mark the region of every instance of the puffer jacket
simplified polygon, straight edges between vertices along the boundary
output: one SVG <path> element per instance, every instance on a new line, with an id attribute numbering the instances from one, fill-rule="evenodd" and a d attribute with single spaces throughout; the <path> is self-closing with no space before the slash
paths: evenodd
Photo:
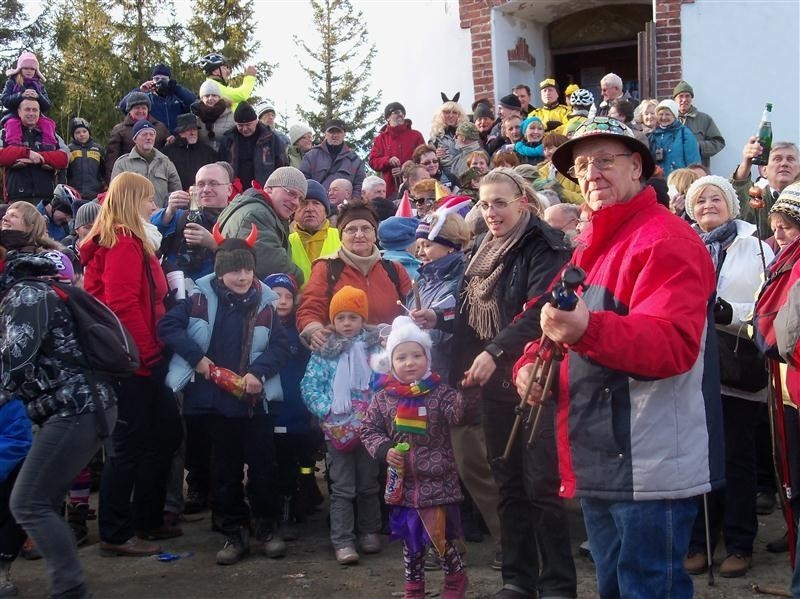
<path id="1" fill-rule="evenodd" d="M 57 273 L 53 262 L 43 255 L 14 252 L 9 252 L 0 286 L 4 293 L 0 308 L 0 406 L 18 398 L 23 401 L 28 417 L 38 425 L 55 415 L 70 416 L 93 412 L 101 402 L 105 409 L 115 404 L 115 396 L 110 384 L 101 380 L 96 381 L 97 395 L 94 394 L 85 374 L 89 367 L 78 339 L 74 321 L 65 303 L 46 281 L 18 280 L 29 277 L 55 277 Z"/>
<path id="2" fill-rule="evenodd" d="M 648 134 L 648 138 L 652 155 L 656 159 L 660 149 L 663 154 L 662 160 L 656 160 L 656 164 L 663 169 L 665 180 L 672 171 L 700 161 L 699 145 L 696 138 L 690 129 L 682 124 L 677 119 L 666 128 L 658 127 Z"/>
<path id="3" fill-rule="evenodd" d="M 158 150 L 154 149 L 154 158 L 149 161 L 139 154 L 135 146 L 129 153 L 119 157 L 113 167 L 110 180 L 122 172 L 131 172 L 139 174 L 150 180 L 155 189 L 155 203 L 160 208 L 166 206 L 169 194 L 173 191 L 181 190 L 182 186 L 180 177 L 175 166 L 167 156 Z"/>
<path id="4" fill-rule="evenodd" d="M 164 124 L 169 131 L 174 134 L 174 129 L 177 124 L 177 116 L 189 112 L 190 107 L 197 98 L 189 89 L 178 84 L 174 79 L 170 79 L 166 96 L 153 91 L 145 93 L 151 102 L 150 113 L 155 119 Z M 123 114 L 127 114 L 126 103 L 128 95 L 135 92 L 140 92 L 140 88 L 135 88 L 120 101 L 118 107 Z"/>
<path id="5" fill-rule="evenodd" d="M 92 200 L 103 190 L 104 182 L 104 174 L 105 152 L 104 148 L 91 138 L 86 144 L 80 144 L 76 142 L 69 144 L 70 160 L 67 172 L 67 178 L 68 184 L 77 189 L 84 200 Z"/>
<path id="6" fill-rule="evenodd" d="M 373 393 L 361 430 L 361 440 L 370 455 L 385 463 L 388 450 L 398 442 L 409 441 L 412 449 L 406 454 L 403 479 L 402 506 L 419 508 L 456 503 L 463 499 L 452 446 L 450 442 L 450 427 L 463 424 L 466 407 L 465 397 L 477 397 L 477 393 L 463 396 L 444 383 L 440 383 L 418 400 L 424 405 L 427 416 L 427 434 L 411 434 L 397 431 L 394 422 L 397 409 L 398 397 L 384 388 Z"/>
<path id="7" fill-rule="evenodd" d="M 386 184 L 386 197 L 390 196 L 396 192 L 395 179 L 391 172 L 394 167 L 388 161 L 393 157 L 399 158 L 401 164 L 411 159 L 413 152 L 416 147 L 425 143 L 422 133 L 411 128 L 412 120 L 406 119 L 404 123 L 396 127 L 389 127 L 387 123 L 380 130 L 374 141 L 368 159 L 370 167 L 380 174 Z"/>
<path id="8" fill-rule="evenodd" d="M 336 179 L 342 178 L 350 181 L 353 187 L 353 198 L 360 197 L 362 184 L 365 177 L 365 169 L 363 160 L 351 149 L 345 144 L 335 157 L 331 156 L 325 142 L 311 148 L 303 157 L 299 168 L 308 179 L 312 179 L 318 182 L 327 190 L 330 184 Z"/>
<path id="9" fill-rule="evenodd" d="M 23 128 L 23 145 L 3 145 L 0 149 L 0 167 L 3 167 L 3 194 L 6 203 L 24 199 L 28 201 L 50 199 L 57 182 L 57 172 L 67 167 L 69 160 L 68 148 L 61 138 L 57 137 L 58 145 L 42 144 L 42 132 L 37 128 Z M 36 151 L 44 158 L 44 164 L 15 165 L 19 159 L 27 159 L 31 151 Z"/>
<path id="10" fill-rule="evenodd" d="M 132 128 L 136 121 L 128 114 L 121 123 L 119 123 L 112 128 L 106 148 L 105 167 L 106 181 L 110 181 L 112 177 L 112 173 L 115 163 L 119 157 L 130 152 L 135 146 L 132 137 Z M 160 149 L 165 145 L 170 134 L 165 126 L 151 115 L 146 118 L 155 127 L 156 133 L 156 137 L 155 148 Z"/>

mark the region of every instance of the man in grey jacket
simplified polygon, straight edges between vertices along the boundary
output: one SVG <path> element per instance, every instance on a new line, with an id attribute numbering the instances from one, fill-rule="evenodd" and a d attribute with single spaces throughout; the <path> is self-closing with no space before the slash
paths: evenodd
<path id="1" fill-rule="evenodd" d="M 317 180 L 327 191 L 332 181 L 340 178 L 347 179 L 353 185 L 353 198 L 360 199 L 361 187 L 366 174 L 363 160 L 344 142 L 346 127 L 343 121 L 335 118 L 326 123 L 323 142 L 312 148 L 304 155 L 299 168 L 307 178 Z"/>
<path id="2" fill-rule="evenodd" d="M 711 117 L 707 114 L 699 111 L 693 105 L 694 91 L 690 84 L 682 80 L 676 86 L 673 91 L 673 98 L 679 106 L 679 120 L 693 132 L 699 143 L 702 164 L 708 168 L 710 164 L 710 158 L 720 152 L 725 146 L 725 140 Z"/>

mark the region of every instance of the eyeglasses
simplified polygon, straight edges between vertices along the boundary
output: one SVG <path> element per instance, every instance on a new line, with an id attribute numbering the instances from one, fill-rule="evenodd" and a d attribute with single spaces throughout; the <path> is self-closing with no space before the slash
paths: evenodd
<path id="1" fill-rule="evenodd" d="M 630 157 L 633 153 L 619 153 L 615 154 L 603 154 L 593 157 L 579 157 L 575 159 L 573 166 L 568 169 L 568 174 L 574 177 L 582 179 L 586 176 L 589 165 L 593 165 L 598 170 L 602 172 L 613 168 L 617 157 L 623 156 Z"/>
<path id="2" fill-rule="evenodd" d="M 438 164 L 438 160 L 436 159 L 432 160 L 424 161 L 423 160 L 420 164 L 424 166 Z"/>
<path id="3" fill-rule="evenodd" d="M 487 212 L 491 207 L 496 211 L 503 211 L 507 209 L 510 205 L 522 199 L 521 196 L 513 200 L 497 200 L 493 202 L 485 202 L 481 201 L 477 202 L 477 205 L 482 212 Z"/>
<path id="4" fill-rule="evenodd" d="M 366 237 L 374 233 L 374 227 L 370 226 L 364 226 L 358 227 L 352 226 L 354 227 L 346 227 L 343 229 L 343 233 L 349 236 L 356 236 L 358 233 Z"/>
<path id="5" fill-rule="evenodd" d="M 194 187 L 199 189 L 206 188 L 210 188 L 230 185 L 230 183 L 220 183 L 215 181 L 207 182 L 202 181 L 195 183 Z"/>
<path id="6" fill-rule="evenodd" d="M 296 190 L 281 186 L 281 189 L 294 200 L 300 201 L 306 197 L 302 193 Z"/>
<path id="7" fill-rule="evenodd" d="M 413 200 L 413 202 L 417 205 L 421 206 L 427 204 L 431 204 L 435 202 L 435 198 L 418 198 Z"/>

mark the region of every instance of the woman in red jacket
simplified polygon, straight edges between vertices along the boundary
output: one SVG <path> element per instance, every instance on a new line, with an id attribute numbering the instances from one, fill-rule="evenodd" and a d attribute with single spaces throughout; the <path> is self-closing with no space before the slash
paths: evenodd
<path id="1" fill-rule="evenodd" d="M 157 321 L 164 315 L 163 299 L 167 291 L 166 281 L 155 254 L 161 241 L 148 219 L 155 209 L 153 185 L 147 178 L 134 173 L 122 173 L 112 181 L 98 217 L 79 250 L 85 271 L 84 288 L 110 307 L 133 336 L 140 354 L 141 365 L 135 376 L 116 381 L 119 417 L 113 436 L 114 455 L 109 457 L 102 477 L 99 511 L 101 554 L 137 556 L 160 553 L 161 547 L 144 540 L 165 539 L 183 534 L 179 528 L 164 526 L 163 509 L 172 455 L 180 444 L 182 432 L 179 413 L 174 397 L 164 383 L 166 363 L 156 332 Z"/>

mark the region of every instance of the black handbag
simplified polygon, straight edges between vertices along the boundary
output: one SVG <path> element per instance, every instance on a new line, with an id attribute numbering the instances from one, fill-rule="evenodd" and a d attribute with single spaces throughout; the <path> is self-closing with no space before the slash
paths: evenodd
<path id="1" fill-rule="evenodd" d="M 721 384 L 740 390 L 750 392 L 756 392 L 766 387 L 768 383 L 768 375 L 764 357 L 752 341 L 724 331 L 717 330 L 719 351 L 720 373 Z"/>

